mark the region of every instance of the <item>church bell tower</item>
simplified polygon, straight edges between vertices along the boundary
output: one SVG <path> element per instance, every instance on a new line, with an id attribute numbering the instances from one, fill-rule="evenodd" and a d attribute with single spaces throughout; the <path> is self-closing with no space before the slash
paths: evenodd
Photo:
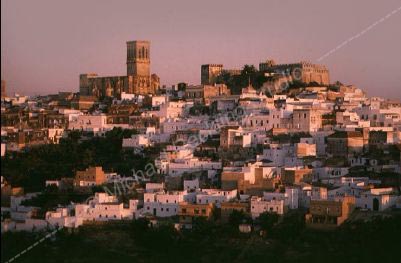
<path id="1" fill-rule="evenodd" d="M 150 76 L 150 41 L 127 41 L 127 76 Z"/>

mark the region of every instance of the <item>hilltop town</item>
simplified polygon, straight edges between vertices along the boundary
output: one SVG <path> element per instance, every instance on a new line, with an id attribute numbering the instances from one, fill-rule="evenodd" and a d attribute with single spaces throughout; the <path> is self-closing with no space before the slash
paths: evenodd
<path id="1" fill-rule="evenodd" d="M 2 81 L 1 98 L 1 234 L 23 231 L 34 232 L 62 229 L 72 232 L 91 227 L 146 221 L 147 226 L 155 229 L 167 225 L 171 226 L 177 233 L 194 230 L 199 222 L 212 222 L 223 229 L 228 225 L 237 233 L 266 238 L 290 217 L 305 228 L 320 231 L 333 231 L 350 222 L 368 221 L 399 216 L 401 208 L 401 102 L 378 97 L 370 97 L 360 88 L 331 80 L 329 70 L 325 66 L 303 61 L 290 64 L 278 64 L 272 59 L 261 62 L 258 67 L 247 65 L 239 69 L 227 69 L 221 64 L 200 65 L 201 84 L 193 85 L 183 82 L 171 86 L 161 85 L 162 81 L 157 74 L 150 74 L 150 41 L 127 41 L 127 74 L 123 76 L 99 76 L 95 73 L 80 74 L 77 92 L 64 92 L 33 97 L 7 94 L 6 81 Z"/>

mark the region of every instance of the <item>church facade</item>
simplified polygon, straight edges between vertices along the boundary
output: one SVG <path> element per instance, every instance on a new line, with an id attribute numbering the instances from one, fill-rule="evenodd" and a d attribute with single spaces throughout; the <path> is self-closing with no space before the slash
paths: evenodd
<path id="1" fill-rule="evenodd" d="M 143 95 L 156 94 L 156 93 L 160 86 L 160 80 L 158 76 L 150 73 L 150 41 L 127 41 L 127 76 L 111 76 L 103 77 L 99 76 L 95 73 L 81 74 L 79 82 L 80 90 L 80 95 L 87 96 L 93 96 L 98 98 L 111 97 L 120 97 L 123 92 L 133 94 Z"/>

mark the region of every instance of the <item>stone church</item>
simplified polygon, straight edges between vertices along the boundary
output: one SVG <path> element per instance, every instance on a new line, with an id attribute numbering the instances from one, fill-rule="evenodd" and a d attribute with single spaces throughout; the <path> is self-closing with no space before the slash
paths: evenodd
<path id="1" fill-rule="evenodd" d="M 80 76 L 80 95 L 85 96 L 94 96 L 98 98 L 111 97 L 120 97 L 122 92 L 141 95 L 156 94 L 156 93 L 160 86 L 160 78 L 155 74 L 150 74 L 150 41 L 127 41 L 127 76 L 117 76 L 99 77 L 96 73 L 82 74 Z"/>

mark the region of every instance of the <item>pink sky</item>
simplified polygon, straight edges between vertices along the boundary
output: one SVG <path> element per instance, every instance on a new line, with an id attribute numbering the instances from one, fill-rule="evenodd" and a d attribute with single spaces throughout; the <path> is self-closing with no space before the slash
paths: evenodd
<path id="1" fill-rule="evenodd" d="M 310 0 L 300 1 L 278 0 L 242 1 L 215 0 L 191 1 L 185 0 L 149 1 L 118 0 L 114 1 L 86 0 L 1 0 L 1 76 L 6 80 L 9 93 L 17 92 L 28 95 L 54 93 L 61 91 L 78 91 L 78 77 L 80 73 L 95 72 L 101 75 L 126 75 L 126 40 L 151 40 L 151 70 L 160 76 L 162 84 L 170 85 L 182 81 L 196 84 L 200 82 L 200 65 L 206 63 L 222 63 L 227 68 L 238 68 L 245 64 L 256 64 L 271 57 L 279 63 L 296 62 L 302 60 L 314 62 L 321 56 L 401 6 L 401 0 L 372 1 L 362 0 L 346 0 L 328 1 Z M 346 84 L 354 84 L 368 92 L 370 96 L 378 95 L 386 97 L 401 98 L 401 10 L 320 62 L 330 68 L 332 81 L 339 80 Z"/>

